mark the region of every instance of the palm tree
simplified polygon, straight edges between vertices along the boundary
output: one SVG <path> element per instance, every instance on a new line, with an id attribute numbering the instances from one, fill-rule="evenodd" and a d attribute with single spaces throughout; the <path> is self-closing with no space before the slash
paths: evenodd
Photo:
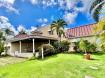
<path id="1" fill-rule="evenodd" d="M 92 5 L 90 9 L 90 12 L 93 17 L 97 23 L 99 20 L 99 15 L 102 8 L 105 2 L 105 0 L 95 0 Z"/>
<path id="2" fill-rule="evenodd" d="M 56 31 L 57 35 L 59 39 L 60 42 L 61 40 L 62 35 L 65 36 L 64 29 L 65 26 L 67 26 L 67 24 L 63 19 L 59 19 L 57 20 L 52 22 L 51 26 L 51 30 L 54 31 Z"/>

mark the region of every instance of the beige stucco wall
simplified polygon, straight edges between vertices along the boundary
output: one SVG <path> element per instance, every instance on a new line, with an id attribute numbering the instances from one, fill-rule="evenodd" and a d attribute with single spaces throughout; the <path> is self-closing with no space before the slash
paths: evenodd
<path id="1" fill-rule="evenodd" d="M 15 42 L 17 43 L 11 43 L 11 52 L 15 53 L 13 52 L 17 51 L 19 52 L 19 42 Z"/>
<path id="2" fill-rule="evenodd" d="M 68 41 L 73 42 L 79 41 L 81 39 L 87 40 L 92 43 L 95 43 L 96 39 L 96 37 L 94 36 L 90 36 L 86 37 L 82 37 L 78 38 L 67 39 Z"/>
<path id="3" fill-rule="evenodd" d="M 53 35 L 50 35 L 48 31 L 51 30 L 50 27 L 51 26 L 45 26 L 38 29 L 44 34 L 41 35 L 51 37 L 58 38 L 57 33 L 56 35 L 56 31 L 53 31 Z M 66 40 L 65 37 L 62 36 L 61 40 Z M 63 31 L 66 32 L 66 30 Z"/>
<path id="4" fill-rule="evenodd" d="M 96 37 L 94 36 L 88 36 L 90 37 L 85 37 L 77 38 L 67 39 L 65 39 L 71 43 L 69 50 L 70 51 L 74 51 L 74 46 L 75 46 L 73 42 L 76 42 L 80 40 L 81 39 L 87 40 L 92 43 L 95 43 L 96 41 Z"/>
<path id="5" fill-rule="evenodd" d="M 43 33 L 42 35 L 44 36 L 53 37 L 57 38 L 57 35 L 55 31 L 54 30 L 53 35 L 50 35 L 48 31 L 51 30 L 50 27 L 51 26 L 45 26 L 38 29 Z"/>

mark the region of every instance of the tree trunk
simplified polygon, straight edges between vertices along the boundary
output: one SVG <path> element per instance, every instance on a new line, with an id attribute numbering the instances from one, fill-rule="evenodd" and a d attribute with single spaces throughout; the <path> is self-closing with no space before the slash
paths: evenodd
<path id="1" fill-rule="evenodd" d="M 87 51 L 85 49 L 85 54 L 87 54 Z"/>

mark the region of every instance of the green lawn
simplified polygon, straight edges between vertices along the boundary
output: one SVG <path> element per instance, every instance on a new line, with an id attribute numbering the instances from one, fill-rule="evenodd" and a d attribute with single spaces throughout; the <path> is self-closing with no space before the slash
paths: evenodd
<path id="1" fill-rule="evenodd" d="M 19 63 L 11 64 L 3 66 L 0 67 L 0 78 L 85 78 L 85 76 L 91 76 L 93 78 L 105 78 L 105 55 L 93 55 L 93 58 L 96 60 L 87 60 L 83 59 L 83 56 L 78 54 L 57 54 L 59 55 L 51 56 L 49 57 L 44 60 L 35 60 L 27 61 Z"/>

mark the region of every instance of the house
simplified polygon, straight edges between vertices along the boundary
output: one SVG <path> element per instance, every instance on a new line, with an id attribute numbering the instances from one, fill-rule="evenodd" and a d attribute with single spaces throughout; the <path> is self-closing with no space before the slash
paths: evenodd
<path id="1" fill-rule="evenodd" d="M 31 34 L 19 34 L 17 35 L 13 38 L 9 40 L 8 46 L 10 46 L 10 48 L 8 50 L 8 54 L 14 56 L 27 57 L 31 57 L 33 54 L 34 53 L 37 51 L 38 47 L 39 47 L 43 44 L 49 44 L 55 42 L 53 41 L 57 41 L 57 35 L 54 34 L 49 31 L 50 29 L 49 25 L 48 27 L 39 28 L 36 30 L 31 32 Z M 49 30 L 48 28 L 49 26 Z"/>
<path id="2" fill-rule="evenodd" d="M 43 44 L 49 44 L 53 42 L 58 40 L 58 37 L 55 31 L 53 31 L 55 32 L 51 31 L 50 26 L 46 26 L 44 27 L 39 28 L 36 30 L 31 32 L 31 34 L 21 34 L 17 35 L 13 38 L 11 39 L 9 45 L 7 45 L 11 47 L 10 48 L 8 51 L 8 54 L 15 56 L 15 55 L 18 56 L 24 57 L 28 57 L 32 56 L 33 53 L 37 52 L 37 48 L 41 46 Z M 96 24 L 88 24 L 90 25 L 86 25 L 73 28 L 66 30 L 65 31 L 66 38 L 62 37 L 62 40 L 67 40 L 73 43 L 81 39 L 82 38 L 87 40 L 91 42 L 94 42 L 95 41 L 95 37 L 93 33 L 93 29 L 95 25 Z M 74 45 L 72 45 L 74 44 L 70 45 L 70 51 L 74 51 L 73 50 Z"/>

